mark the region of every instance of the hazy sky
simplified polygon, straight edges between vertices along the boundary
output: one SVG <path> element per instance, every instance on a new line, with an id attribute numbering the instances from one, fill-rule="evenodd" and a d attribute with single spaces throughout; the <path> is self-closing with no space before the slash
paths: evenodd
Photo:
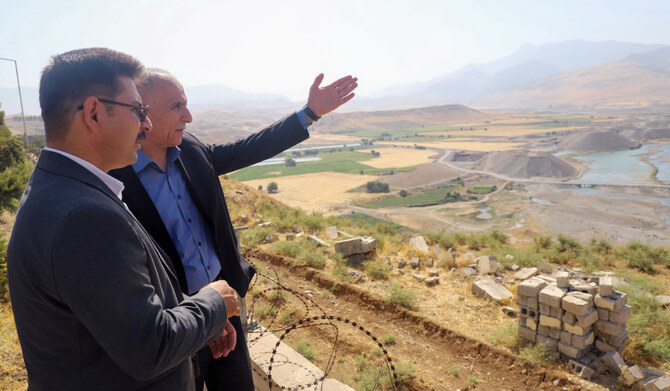
<path id="1" fill-rule="evenodd" d="M 327 81 L 346 74 L 354 74 L 360 78 L 359 94 L 365 95 L 394 84 L 427 80 L 452 71 L 469 63 L 492 61 L 511 54 L 523 44 L 536 45 L 573 39 L 596 41 L 612 40 L 645 43 L 670 44 L 670 1 L 568 0 L 460 0 L 456 1 L 390 0 L 285 0 L 281 1 L 131 0 L 86 1 L 81 0 L 0 0 L 0 57 L 17 59 L 22 86 L 37 86 L 40 72 L 51 55 L 80 47 L 103 46 L 133 54 L 147 66 L 158 66 L 173 71 L 184 85 L 221 84 L 245 91 L 283 94 L 294 100 L 305 99 L 308 88 L 317 73 L 325 72 Z M 17 86 L 12 62 L 0 61 L 0 88 Z"/>

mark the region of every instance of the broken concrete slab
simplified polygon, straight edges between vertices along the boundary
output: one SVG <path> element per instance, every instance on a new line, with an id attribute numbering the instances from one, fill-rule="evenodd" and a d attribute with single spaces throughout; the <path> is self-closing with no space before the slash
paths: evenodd
<path id="1" fill-rule="evenodd" d="M 515 273 L 513 277 L 518 280 L 526 280 L 534 276 L 538 273 L 538 269 L 536 267 L 532 267 L 530 268 L 524 268 L 519 271 Z"/>
<path id="2" fill-rule="evenodd" d="M 416 269 L 420 267 L 420 263 L 419 258 L 415 257 L 413 257 L 412 259 L 411 257 L 410 263 L 411 267 Z"/>
<path id="3" fill-rule="evenodd" d="M 612 352 L 608 352 L 601 356 L 601 359 L 607 368 L 615 374 L 620 375 L 623 368 L 627 366 L 620 353 L 616 351 Z"/>
<path id="4" fill-rule="evenodd" d="M 497 258 L 493 256 L 482 256 L 476 259 L 477 265 L 477 270 L 480 275 L 490 274 L 494 274 L 497 270 L 498 266 Z"/>
<path id="5" fill-rule="evenodd" d="M 337 226 L 330 226 L 325 229 L 326 233 L 327 236 L 332 240 L 337 239 L 338 237 L 338 235 Z"/>
<path id="6" fill-rule="evenodd" d="M 654 298 L 656 302 L 665 307 L 670 309 L 670 296 L 664 295 L 658 295 Z"/>
<path id="7" fill-rule="evenodd" d="M 434 286 L 439 284 L 439 277 L 430 277 L 426 279 L 425 282 L 427 286 Z"/>
<path id="8" fill-rule="evenodd" d="M 417 236 L 412 238 L 411 238 L 409 242 L 414 250 L 427 254 L 429 253 L 429 248 L 423 237 L 424 236 Z"/>
<path id="9" fill-rule="evenodd" d="M 459 270 L 459 276 L 462 278 L 466 278 L 476 274 L 476 270 L 470 267 L 466 267 Z"/>
<path id="10" fill-rule="evenodd" d="M 499 301 L 513 298 L 513 294 L 502 285 L 497 283 L 490 279 L 481 279 L 473 282 L 472 289 L 473 294 L 479 297 L 483 297 L 495 301 Z"/>
<path id="11" fill-rule="evenodd" d="M 418 274 L 412 274 L 412 277 L 416 280 L 420 282 L 423 282 L 426 278 L 425 276 Z"/>
<path id="12" fill-rule="evenodd" d="M 313 235 L 309 235 L 307 238 L 307 240 L 317 244 L 317 246 L 326 247 L 330 247 L 330 244 L 317 237 Z"/>

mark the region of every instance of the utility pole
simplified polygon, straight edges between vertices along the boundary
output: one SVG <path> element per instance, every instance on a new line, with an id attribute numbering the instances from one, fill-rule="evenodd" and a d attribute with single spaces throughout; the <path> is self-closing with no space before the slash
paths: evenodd
<path id="1" fill-rule="evenodd" d="M 1 58 L 0 56 L 0 60 L 12 61 L 14 63 L 16 75 L 20 101 L 21 111 L 22 118 L 24 131 L 24 148 L 28 148 L 27 130 L 24 111 L 23 103 L 22 98 L 22 94 L 20 85 L 18 69 L 17 62 L 16 60 L 7 58 Z"/>

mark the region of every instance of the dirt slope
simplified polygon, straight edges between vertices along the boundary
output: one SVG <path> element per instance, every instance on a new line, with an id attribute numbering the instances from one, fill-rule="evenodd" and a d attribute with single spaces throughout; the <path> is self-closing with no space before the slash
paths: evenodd
<path id="1" fill-rule="evenodd" d="M 627 137 L 612 131 L 591 131 L 587 132 L 578 133 L 569 137 L 561 143 L 561 149 L 569 151 L 612 151 L 629 149 L 635 146 L 635 142 Z"/>
<path id="2" fill-rule="evenodd" d="M 490 168 L 493 172 L 510 177 L 521 178 L 543 177 L 548 178 L 563 178 L 575 176 L 577 174 L 577 170 L 567 162 L 548 153 L 536 153 L 518 150 L 495 153 L 490 157 Z"/>

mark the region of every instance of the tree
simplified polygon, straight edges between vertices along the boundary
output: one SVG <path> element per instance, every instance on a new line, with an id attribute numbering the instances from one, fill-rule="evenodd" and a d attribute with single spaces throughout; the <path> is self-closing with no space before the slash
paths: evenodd
<path id="1" fill-rule="evenodd" d="M 263 188 L 263 186 L 262 185 L 258 185 L 258 189 L 260 192 Z"/>
<path id="2" fill-rule="evenodd" d="M 285 166 L 288 167 L 295 167 L 296 165 L 296 161 L 289 157 L 285 159 Z"/>
<path id="3" fill-rule="evenodd" d="M 401 191 L 400 189 L 399 195 L 404 198 L 405 197 L 409 194 L 408 193 L 406 190 L 402 189 Z"/>
<path id="4" fill-rule="evenodd" d="M 274 193 L 278 191 L 278 186 L 276 182 L 271 182 L 267 185 L 267 189 L 268 193 Z"/>
<path id="5" fill-rule="evenodd" d="M 377 181 L 371 181 L 366 184 L 366 192 L 369 193 L 388 193 L 389 191 L 389 185 L 386 183 L 381 182 Z"/>
<path id="6" fill-rule="evenodd" d="M 33 163 L 28 158 L 24 150 L 22 142 L 12 135 L 8 128 L 4 124 L 4 112 L 0 110 L 0 210 L 7 209 L 15 209 L 18 205 L 18 201 L 27 183 L 33 168 Z"/>

